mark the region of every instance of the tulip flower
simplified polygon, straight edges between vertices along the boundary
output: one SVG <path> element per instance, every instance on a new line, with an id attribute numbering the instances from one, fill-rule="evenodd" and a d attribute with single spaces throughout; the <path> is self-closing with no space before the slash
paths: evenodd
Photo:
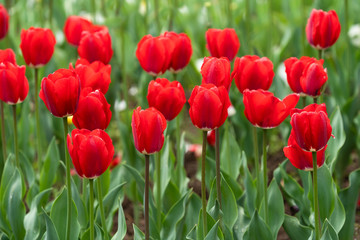
<path id="1" fill-rule="evenodd" d="M 202 84 L 213 84 L 218 87 L 223 86 L 227 89 L 228 93 L 229 92 L 231 85 L 230 71 L 231 65 L 230 67 L 230 62 L 227 58 L 223 57 L 222 58 L 210 57 L 205 57 L 202 66 L 201 65 Z"/>
<path id="2" fill-rule="evenodd" d="M 0 63 L 3 62 L 9 62 L 15 65 L 16 63 L 16 57 L 14 51 L 12 49 L 8 48 L 9 49 L 0 50 Z"/>
<path id="3" fill-rule="evenodd" d="M 321 90 L 323 86 L 326 82 L 328 78 L 327 72 L 323 67 L 324 59 L 318 60 L 317 59 L 304 56 L 299 59 L 292 57 L 284 61 L 287 76 L 287 80 L 290 87 L 293 92 L 311 96 L 315 97 L 321 95 Z"/>
<path id="4" fill-rule="evenodd" d="M 236 58 L 233 72 L 231 74 L 231 78 L 234 79 L 236 85 L 239 90 L 242 94 L 245 89 L 254 90 L 260 89 L 267 90 L 269 89 L 272 83 L 274 75 L 273 66 L 272 62 L 268 58 L 264 57 L 261 58 L 257 56 L 252 56 L 248 55 L 240 58 Z"/>
<path id="5" fill-rule="evenodd" d="M 176 117 L 181 111 L 186 101 L 185 93 L 181 84 L 177 81 L 170 82 L 170 81 L 164 78 L 157 78 L 159 79 L 153 80 L 149 83 L 148 90 L 147 98 L 149 107 L 154 107 L 163 114 L 166 120 L 170 121 Z"/>
<path id="6" fill-rule="evenodd" d="M 77 110 L 80 93 L 80 81 L 77 75 L 74 71 L 67 69 L 59 69 L 53 73 L 48 76 L 43 78 L 41 84 L 41 88 L 39 96 L 43 101 L 48 109 L 54 116 L 63 118 L 74 114 Z"/>
<path id="7" fill-rule="evenodd" d="M 110 74 L 111 76 L 111 65 L 106 65 L 100 61 L 95 61 L 90 63 L 85 59 L 78 59 L 75 65 L 75 71 L 78 75 L 80 79 L 81 87 L 83 89 L 90 87 L 94 91 L 98 89 L 105 95 L 107 91 L 111 82 Z M 72 66 L 69 68 L 72 69 Z"/>
<path id="8" fill-rule="evenodd" d="M 249 120 L 251 124 L 257 127 L 267 129 L 276 127 L 281 124 L 290 113 L 291 109 L 295 107 L 299 99 L 299 94 L 291 94 L 286 97 L 282 100 L 279 99 L 274 96 L 273 93 L 260 89 L 258 90 L 245 90 L 243 93 L 243 100 L 245 108 L 244 112 L 247 119 Z"/>
<path id="9" fill-rule="evenodd" d="M 26 67 L 24 66 L 18 66 L 10 62 L 1 62 L 0 65 L 0 99 L 4 102 L 12 105 L 20 103 L 24 101 L 27 96 L 29 90 L 29 86 L 28 81 L 25 75 L 25 71 Z"/>
<path id="10" fill-rule="evenodd" d="M 215 131 L 213 130 L 209 131 L 207 133 L 207 141 L 209 145 L 214 147 L 215 145 Z"/>
<path id="11" fill-rule="evenodd" d="M 30 27 L 29 29 L 21 31 L 21 40 L 20 47 L 25 61 L 27 65 L 31 67 L 38 68 L 48 63 L 51 58 L 53 54 L 56 41 L 55 37 L 51 30 L 46 28 L 40 28 Z"/>
<path id="12" fill-rule="evenodd" d="M 175 48 L 175 43 L 169 38 L 164 36 L 154 37 L 150 35 L 145 35 L 140 41 L 137 46 L 136 56 L 142 68 L 148 73 L 153 76 L 161 75 L 166 72 L 170 65 L 172 59 L 172 55 Z"/>
<path id="13" fill-rule="evenodd" d="M 78 16 L 69 16 L 66 20 L 63 31 L 64 31 L 65 36 L 68 43 L 74 46 L 79 46 L 83 30 L 84 31 L 88 31 L 91 29 L 92 25 L 91 21 L 85 18 Z"/>
<path id="14" fill-rule="evenodd" d="M 191 94 L 189 101 L 190 107 L 189 113 L 193 124 L 197 127 L 201 129 L 206 131 L 218 128 L 224 123 L 228 115 L 227 109 L 231 105 L 229 97 L 227 91 L 224 86 L 218 87 L 212 84 L 203 84 L 199 86 L 195 86 Z"/>
<path id="15" fill-rule="evenodd" d="M 111 37 L 108 31 L 108 28 L 104 26 L 94 26 L 88 31 L 83 31 L 81 37 L 78 49 L 78 53 L 81 58 L 85 58 L 91 63 L 95 61 L 102 61 L 105 65 L 109 63 L 113 54 L 113 50 L 111 44 Z"/>
<path id="16" fill-rule="evenodd" d="M 79 129 L 74 129 L 71 133 L 71 138 L 69 134 L 67 137 L 67 142 L 68 150 L 75 168 L 79 176 L 87 178 L 95 178 L 100 176 L 106 171 L 110 164 L 113 158 L 114 152 L 114 147 L 111 139 L 105 131 L 98 129 L 92 131 L 85 129 L 77 130 Z"/>
<path id="17" fill-rule="evenodd" d="M 108 126 L 110 122 L 112 114 L 110 109 L 110 105 L 107 101 L 103 93 L 98 90 L 92 91 L 91 88 L 87 88 L 82 90 L 80 96 L 77 110 L 74 114 L 72 120 L 77 129 L 87 129 L 91 131 L 96 129 L 100 129 L 105 130 Z"/>
<path id="18" fill-rule="evenodd" d="M 171 55 L 170 62 L 168 68 L 171 72 L 176 73 L 177 73 L 183 69 L 189 63 L 192 53 L 191 39 L 184 33 L 176 34 L 178 33 L 172 32 L 165 32 L 162 36 L 169 38 L 173 43 L 174 45 L 174 49 Z"/>
<path id="19" fill-rule="evenodd" d="M 163 145 L 164 141 L 164 137 L 163 133 L 167 125 L 165 117 L 156 109 L 151 107 L 142 111 L 140 106 L 134 110 L 131 123 L 133 136 L 136 149 L 141 153 L 149 155 L 154 153 L 160 151 Z"/>
<path id="20" fill-rule="evenodd" d="M 308 41 L 311 46 L 317 49 L 325 49 L 331 47 L 337 40 L 340 34 L 341 28 L 339 20 L 337 14 L 333 9 L 327 12 L 320 10 L 313 9 L 307 22 L 306 29 L 306 36 Z"/>
<path id="21" fill-rule="evenodd" d="M 7 11 L 5 7 L 1 4 L 0 5 L 0 40 L 4 38 L 6 35 L 8 31 L 9 21 L 9 16 Z"/>
<path id="22" fill-rule="evenodd" d="M 225 57 L 229 59 L 229 61 L 232 61 L 236 55 L 240 47 L 240 42 L 234 29 L 226 28 L 222 30 L 220 29 L 208 29 L 205 34 L 207 44 L 206 47 L 209 51 L 212 57 Z"/>

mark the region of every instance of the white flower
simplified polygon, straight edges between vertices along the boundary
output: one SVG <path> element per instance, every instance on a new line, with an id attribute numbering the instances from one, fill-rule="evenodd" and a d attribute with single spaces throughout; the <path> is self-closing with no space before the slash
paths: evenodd
<path id="1" fill-rule="evenodd" d="M 360 47 L 360 24 L 355 24 L 357 25 L 352 25 L 349 30 L 348 33 L 348 35 L 352 44 L 357 47 Z"/>
<path id="2" fill-rule="evenodd" d="M 121 100 L 121 101 L 117 99 L 116 98 L 114 105 L 114 109 L 116 112 L 120 112 L 125 110 L 127 106 L 126 107 L 126 103 L 125 100 Z"/>
<path id="3" fill-rule="evenodd" d="M 285 66 L 283 62 L 281 63 L 280 63 L 276 71 L 276 73 L 285 84 L 287 84 L 287 75 L 285 71 Z"/>

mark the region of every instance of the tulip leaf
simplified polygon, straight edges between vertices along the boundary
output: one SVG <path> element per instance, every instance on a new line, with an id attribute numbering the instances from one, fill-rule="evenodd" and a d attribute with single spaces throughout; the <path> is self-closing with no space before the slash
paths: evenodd
<path id="1" fill-rule="evenodd" d="M 59 237 L 54 224 L 50 217 L 48 216 L 44 210 L 43 211 L 43 215 L 45 219 L 46 227 L 46 231 L 44 235 L 44 240 L 59 240 Z"/>
<path id="2" fill-rule="evenodd" d="M 333 173 L 336 162 L 337 156 L 340 150 L 344 144 L 346 139 L 342 116 L 341 114 L 340 107 L 339 109 L 338 105 L 330 117 L 332 129 L 332 134 L 333 134 L 335 138 L 330 137 L 327 148 L 326 153 L 326 162 L 329 166 L 331 174 L 332 173 Z"/>
<path id="3" fill-rule="evenodd" d="M 120 192 L 123 187 L 126 183 L 123 183 L 118 186 L 114 188 L 105 196 L 103 200 L 103 204 L 105 216 L 107 216 L 111 213 L 113 208 L 117 208 L 115 204 L 120 194 Z"/>
<path id="4" fill-rule="evenodd" d="M 34 169 L 31 164 L 28 157 L 22 152 L 19 153 L 19 158 L 21 169 L 24 174 L 28 185 L 31 186 L 35 183 L 35 176 Z"/>
<path id="5" fill-rule="evenodd" d="M 58 148 L 55 139 L 55 137 L 53 137 L 50 143 L 45 156 L 44 163 L 43 163 L 40 175 L 39 186 L 39 190 L 42 191 L 48 188 L 52 187 L 53 183 L 54 183 L 60 160 L 60 157 Z"/>
<path id="6" fill-rule="evenodd" d="M 51 208 L 50 215 L 50 217 L 53 222 L 56 229 L 59 235 L 59 239 L 62 240 L 66 239 L 67 217 L 67 192 L 66 187 L 64 187 L 61 193 L 56 199 L 53 204 Z M 71 228 L 70 239 L 77 239 L 80 231 L 80 227 L 77 218 L 78 212 L 75 204 L 73 200 L 72 202 L 71 213 Z"/>
<path id="7" fill-rule="evenodd" d="M 119 200 L 118 215 L 118 227 L 117 231 L 114 235 L 111 240 L 120 240 L 124 239 L 124 238 L 126 234 L 127 228 L 126 221 L 123 209 L 120 198 Z"/>
<path id="8" fill-rule="evenodd" d="M 203 234 L 203 221 L 202 208 L 199 213 L 199 215 L 197 227 L 197 239 L 203 239 L 205 238 Z M 216 223 L 214 219 L 207 213 L 206 215 L 207 217 L 207 230 L 206 235 L 207 235 L 209 231 L 214 225 Z M 217 235 L 220 239 L 224 239 L 224 237 L 222 231 L 218 231 L 217 234 Z"/>
<path id="9" fill-rule="evenodd" d="M 329 221 L 326 219 L 323 225 L 322 230 L 322 235 L 321 240 L 339 240 L 337 233 Z"/>
<path id="10" fill-rule="evenodd" d="M 226 128 L 224 134 L 221 144 L 221 152 L 220 154 L 221 168 L 226 174 L 232 177 L 232 178 L 236 180 L 239 174 L 241 163 L 240 159 L 241 155 L 241 152 L 233 133 L 229 133 L 229 128 Z"/>
<path id="11" fill-rule="evenodd" d="M 38 216 L 39 207 L 42 200 L 47 194 L 51 192 L 51 188 L 43 191 L 36 195 L 36 196 L 31 203 L 30 211 L 25 215 L 24 220 L 24 226 L 26 231 L 25 240 L 30 240 L 37 239 L 37 238 L 40 233 L 40 226 Z"/>
<path id="12" fill-rule="evenodd" d="M 144 240 L 145 238 L 145 236 L 143 232 L 134 224 L 133 223 L 134 235 L 134 240 Z"/>
<path id="13" fill-rule="evenodd" d="M 333 183 L 331 175 L 329 169 L 325 163 L 321 168 L 318 169 L 318 192 L 319 202 L 322 201 L 319 205 L 320 216 L 321 222 L 324 222 L 326 218 L 329 218 L 334 209 L 335 205 L 335 194 L 332 185 Z"/>
<path id="14" fill-rule="evenodd" d="M 72 197 L 77 209 L 78 213 L 78 221 L 81 227 L 82 228 L 86 228 L 86 227 L 88 223 L 88 212 L 85 207 L 85 204 L 82 199 L 76 186 L 73 178 L 71 178 L 72 188 L 71 186 L 72 192 Z M 82 194 L 86 194 L 85 190 Z M 87 194 L 86 196 L 88 196 Z"/>
<path id="15" fill-rule="evenodd" d="M 201 199 L 196 193 L 192 192 L 190 195 L 187 205 L 186 210 L 185 218 L 185 222 L 187 229 L 191 229 L 192 228 L 198 224 L 198 218 L 193 216 L 198 216 L 201 208 L 202 208 L 202 204 Z M 195 233 L 195 237 L 196 239 L 196 235 Z"/>
<path id="16" fill-rule="evenodd" d="M 171 170 L 169 169 L 173 169 L 172 165 L 173 165 L 171 160 L 170 159 L 170 155 L 174 156 L 171 150 L 171 143 L 169 139 L 169 136 L 167 136 L 162 150 L 158 153 L 155 154 L 161 154 L 160 165 L 161 187 L 160 192 L 161 190 L 161 197 L 165 196 L 164 195 L 165 189 L 171 178 Z M 154 194 L 156 194 L 155 192 L 159 190 L 156 187 L 154 190 Z M 156 185 L 155 183 L 154 188 Z"/>
<path id="17" fill-rule="evenodd" d="M 339 234 L 339 238 L 342 239 L 353 239 L 354 231 L 354 224 L 355 220 L 356 208 L 358 198 L 358 194 L 360 190 L 360 169 L 359 169 L 349 174 L 349 187 L 345 188 L 340 191 L 339 196 L 342 202 L 345 209 L 346 215 L 345 223 L 344 224 Z"/>
<path id="18" fill-rule="evenodd" d="M 248 216 L 252 216 L 255 210 L 256 206 L 255 206 L 257 195 L 256 183 L 253 179 L 249 170 L 246 165 L 245 167 L 245 178 L 244 182 L 245 184 L 245 211 Z"/>
<path id="19" fill-rule="evenodd" d="M 218 228 L 220 220 L 218 220 L 212 227 L 204 239 L 205 240 L 219 240 L 219 237 L 217 236 L 219 228 L 218 230 Z"/>
<path id="20" fill-rule="evenodd" d="M 272 240 L 273 238 L 273 234 L 272 234 L 270 229 L 258 214 L 257 210 L 256 209 L 252 218 L 248 228 L 244 235 L 244 240 Z"/>
<path id="21" fill-rule="evenodd" d="M 129 165 L 125 164 L 122 165 L 130 172 L 130 173 L 133 177 L 136 182 L 137 188 L 140 196 L 143 195 L 145 187 L 145 181 L 144 179 L 138 171 L 138 170 Z M 141 200 L 142 202 L 142 199 Z"/>
<path id="22" fill-rule="evenodd" d="M 310 237 L 312 230 L 311 228 L 300 224 L 299 220 L 295 217 L 291 216 L 285 214 L 285 216 L 283 226 L 284 229 L 290 238 L 290 239 L 295 240 L 300 240 L 307 239 Z"/>
<path id="23" fill-rule="evenodd" d="M 166 196 L 166 200 L 164 201 L 163 202 L 163 212 L 166 213 L 170 210 L 170 208 L 176 204 L 181 197 L 181 195 L 177 187 L 173 181 L 170 181 L 166 187 L 164 196 Z"/>
<path id="24" fill-rule="evenodd" d="M 186 239 L 189 240 L 197 240 L 196 235 L 197 229 L 197 225 L 194 225 L 193 227 L 186 236 Z"/>
<path id="25" fill-rule="evenodd" d="M 331 224 L 338 234 L 344 225 L 346 219 L 346 215 L 344 207 L 339 197 L 339 196 L 336 195 L 335 204 L 334 209 L 331 215 L 328 220 Z M 336 186 L 334 183 L 334 187 L 336 188 Z"/>

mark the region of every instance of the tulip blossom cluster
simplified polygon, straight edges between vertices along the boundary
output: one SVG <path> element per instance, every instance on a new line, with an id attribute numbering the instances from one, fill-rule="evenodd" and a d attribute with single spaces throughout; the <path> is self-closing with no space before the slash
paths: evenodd
<path id="1" fill-rule="evenodd" d="M 136 56 L 142 68 L 148 73 L 153 76 L 163 75 L 162 74 L 169 70 L 174 73 L 181 71 L 189 62 L 192 54 L 192 48 L 190 38 L 184 33 L 178 34 L 174 32 L 166 32 L 158 37 L 155 37 L 148 35 L 144 36 L 137 45 Z"/>

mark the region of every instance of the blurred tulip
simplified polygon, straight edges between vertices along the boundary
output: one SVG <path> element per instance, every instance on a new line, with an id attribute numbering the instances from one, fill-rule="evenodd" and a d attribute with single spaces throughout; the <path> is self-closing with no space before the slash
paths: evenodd
<path id="1" fill-rule="evenodd" d="M 15 65 L 10 62 L 0 62 L 0 99 L 4 102 L 11 105 L 23 102 L 27 96 L 29 90 L 29 86 L 28 81 L 25 75 L 25 70 L 26 70 L 25 66 L 19 66 Z"/>
<path id="2" fill-rule="evenodd" d="M 139 108 L 134 109 L 132 117 L 132 122 L 131 124 L 135 147 L 140 153 L 148 155 L 160 151 L 163 145 L 164 141 L 164 135 L 163 133 L 166 128 L 167 124 L 165 117 L 156 109 L 151 107 L 147 109 L 141 110 L 141 107 L 137 107 Z"/>
<path id="3" fill-rule="evenodd" d="M 203 84 L 199 86 L 195 86 L 191 94 L 189 101 L 190 107 L 189 113 L 193 124 L 197 127 L 203 130 L 210 130 L 215 129 L 221 126 L 225 121 L 228 115 L 227 109 L 231 105 L 227 90 L 223 86 L 217 87 L 212 84 Z"/>
<path id="4" fill-rule="evenodd" d="M 90 87 L 94 91 L 98 89 L 104 94 L 106 94 L 108 90 L 109 86 L 111 82 L 111 65 L 106 65 L 100 61 L 95 61 L 90 63 L 85 59 L 78 59 L 75 66 L 75 71 L 78 75 L 80 79 L 82 89 Z"/>
<path id="5" fill-rule="evenodd" d="M 47 108 L 54 116 L 59 117 L 64 117 L 72 115 L 76 112 L 78 105 L 79 98 L 80 94 L 80 81 L 77 75 L 74 71 L 67 69 L 59 69 L 53 73 L 42 79 L 41 86 L 40 94 L 39 95 L 45 104 Z"/>
<path id="6" fill-rule="evenodd" d="M 100 129 L 105 130 L 108 126 L 110 122 L 112 114 L 110 109 L 110 105 L 107 101 L 103 93 L 98 90 L 92 91 L 91 88 L 87 88 L 82 90 L 80 96 L 77 110 L 74 114 L 72 120 L 77 129 L 87 129 L 91 131 L 96 129 Z"/>
<path id="7" fill-rule="evenodd" d="M 7 34 L 9 25 L 9 16 L 7 11 L 5 7 L 1 4 L 0 5 L 0 40 L 4 38 Z"/>
<path id="8" fill-rule="evenodd" d="M 288 59 L 284 62 L 286 70 L 287 78 L 288 83 L 293 92 L 313 96 L 317 96 L 321 94 L 321 90 L 323 86 L 326 82 L 328 78 L 327 73 L 323 66 L 324 59 L 318 60 L 312 58 L 304 56 L 299 59 L 292 57 Z"/>
<path id="9" fill-rule="evenodd" d="M 25 61 L 27 65 L 31 67 L 38 68 L 48 63 L 50 60 L 53 54 L 56 41 L 55 37 L 51 30 L 46 28 L 40 28 L 30 27 L 29 29 L 21 31 L 21 40 L 20 47 Z"/>
<path id="10" fill-rule="evenodd" d="M 72 45 L 75 46 L 79 46 L 83 30 L 84 31 L 89 31 L 92 25 L 91 21 L 85 18 L 78 16 L 69 16 L 66 20 L 63 30 L 67 41 Z"/>
<path id="11" fill-rule="evenodd" d="M 215 140 L 216 142 L 215 135 L 215 131 L 213 130 L 209 131 L 207 133 L 207 141 L 209 145 L 214 147 L 215 145 Z"/>
<path id="12" fill-rule="evenodd" d="M 159 79 L 153 80 L 149 83 L 148 90 L 147 98 L 149 107 L 154 107 L 163 114 L 166 120 L 170 121 L 176 117 L 181 111 L 186 101 L 184 89 L 178 81 L 171 82 L 165 78 L 157 78 Z"/>
<path id="13" fill-rule="evenodd" d="M 157 76 L 162 74 L 166 72 L 170 65 L 175 47 L 175 43 L 169 38 L 164 36 L 154 37 L 150 35 L 145 35 L 140 41 L 137 46 L 136 56 L 142 68 L 149 74 L 153 76 Z"/>
<path id="14" fill-rule="evenodd" d="M 164 32 L 163 36 L 168 38 L 172 41 L 174 45 L 174 49 L 171 55 L 171 59 L 168 68 L 171 72 L 176 73 L 177 73 L 187 66 L 186 65 L 189 63 L 192 53 L 191 39 L 184 33 L 176 34 L 178 33 L 172 32 Z"/>
<path id="15" fill-rule="evenodd" d="M 3 62 L 9 62 L 15 65 L 16 63 L 16 59 L 14 51 L 12 49 L 8 48 L 8 49 L 1 50 L 0 48 L 0 63 Z"/>
<path id="16" fill-rule="evenodd" d="M 205 34 L 207 44 L 206 46 L 210 53 L 212 57 L 225 57 L 229 59 L 229 61 L 232 61 L 236 55 L 240 47 L 240 42 L 236 33 L 234 29 L 228 28 L 226 28 L 222 30 L 220 29 L 208 29 Z"/>
<path id="17" fill-rule="evenodd" d="M 79 176 L 87 178 L 95 178 L 99 176 L 105 172 L 109 166 L 113 158 L 114 154 L 114 149 L 111 138 L 109 136 L 105 131 L 98 129 L 91 131 L 84 129 L 81 130 L 75 129 L 71 133 L 71 138 L 68 134 L 67 140 L 67 144 L 68 150 L 75 168 Z"/>
<path id="18" fill-rule="evenodd" d="M 291 110 L 295 107 L 299 99 L 299 94 L 291 94 L 286 97 L 282 100 L 275 97 L 273 93 L 261 89 L 257 90 L 250 90 L 246 89 L 243 93 L 243 100 L 245 108 L 244 112 L 246 117 L 250 122 L 253 125 L 257 127 L 267 129 L 276 127 L 282 123 L 289 115 Z"/>
<path id="19" fill-rule="evenodd" d="M 274 75 L 273 66 L 272 62 L 268 58 L 264 57 L 261 58 L 255 55 L 252 56 L 248 55 L 240 58 L 236 58 L 233 72 L 231 74 L 231 78 L 234 79 L 236 85 L 239 90 L 242 94 L 245 89 L 254 90 L 260 89 L 267 90 L 269 89 L 272 83 Z"/>
<path id="20" fill-rule="evenodd" d="M 112 170 L 121 163 L 122 159 L 122 157 L 121 153 L 119 153 L 115 155 L 112 160 L 110 164 L 110 170 Z"/>
<path id="21" fill-rule="evenodd" d="M 312 104 L 301 110 L 297 109 L 293 110 L 291 117 L 291 124 L 293 128 L 291 133 L 299 146 L 299 147 L 305 151 L 312 152 L 317 152 L 321 150 L 326 146 L 329 139 L 331 135 L 332 129 L 326 110 L 325 104 L 318 105 L 316 104 Z"/>
<path id="22" fill-rule="evenodd" d="M 309 44 L 313 47 L 317 49 L 325 49 L 331 47 L 337 40 L 340 34 L 341 26 L 337 14 L 333 9 L 327 12 L 320 10 L 313 9 L 307 22 L 306 29 L 306 34 Z"/>
<path id="23" fill-rule="evenodd" d="M 78 49 L 78 53 L 80 57 L 86 59 L 91 63 L 95 61 L 102 61 L 105 65 L 109 63 L 112 57 L 113 53 L 111 37 L 106 26 L 99 26 L 93 25 L 90 30 L 82 32 L 81 38 Z"/>
<path id="24" fill-rule="evenodd" d="M 230 71 L 231 65 L 230 67 L 230 62 L 227 58 L 223 57 L 222 58 L 210 57 L 205 57 L 202 66 L 201 65 L 202 84 L 213 84 L 218 87 L 223 86 L 227 89 L 228 93 L 229 92 L 231 85 Z"/>

